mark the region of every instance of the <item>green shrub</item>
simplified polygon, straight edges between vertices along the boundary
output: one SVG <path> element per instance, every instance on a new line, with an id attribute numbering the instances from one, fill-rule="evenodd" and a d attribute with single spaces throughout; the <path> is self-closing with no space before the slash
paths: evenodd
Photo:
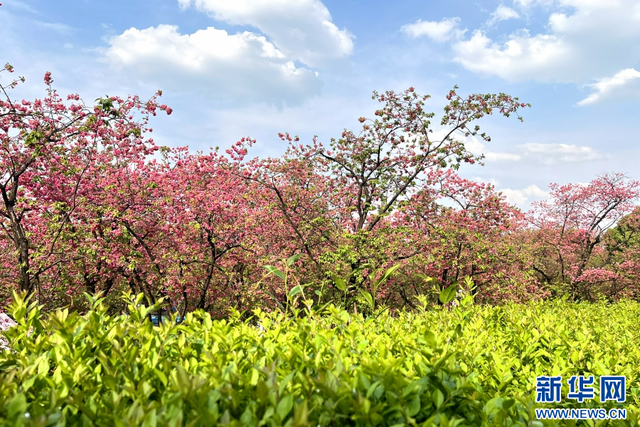
<path id="1" fill-rule="evenodd" d="M 336 426 L 354 425 L 541 426 L 533 414 L 536 375 L 595 375 L 608 374 L 627 375 L 627 420 L 616 425 L 635 425 L 638 411 L 638 320 L 640 305 L 627 302 L 613 306 L 568 304 L 492 307 L 472 306 L 399 314 L 396 318 L 383 311 L 367 320 L 332 307 L 304 318 L 258 312 L 248 321 L 240 321 L 239 315 L 227 320 L 214 320 L 204 312 L 190 313 L 181 324 L 167 323 L 155 328 L 147 318 L 152 308 L 141 307 L 139 297 L 128 302 L 129 316 L 109 316 L 100 301 L 92 301 L 92 309 L 84 315 L 63 311 L 47 314 L 17 298 L 12 313 L 19 325 L 6 333 L 12 350 L 0 352 L 0 425 L 173 426 L 243 425 Z M 606 406 L 595 400 L 581 407 Z"/>

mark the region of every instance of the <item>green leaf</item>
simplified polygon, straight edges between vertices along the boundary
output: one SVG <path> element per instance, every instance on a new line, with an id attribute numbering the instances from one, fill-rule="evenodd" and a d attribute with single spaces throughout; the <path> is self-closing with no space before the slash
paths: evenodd
<path id="1" fill-rule="evenodd" d="M 420 410 L 421 403 L 419 395 L 416 395 L 409 401 L 406 407 L 406 411 L 408 416 L 412 417 L 416 415 Z"/>
<path id="2" fill-rule="evenodd" d="M 220 418 L 218 422 L 219 425 L 229 425 L 231 421 L 230 416 L 229 409 L 226 409 L 222 416 Z"/>
<path id="3" fill-rule="evenodd" d="M 442 304 L 446 304 L 454 300 L 456 296 L 458 283 L 454 281 L 454 283 L 447 287 L 443 289 L 442 290 L 439 295 L 439 300 Z"/>
<path id="4" fill-rule="evenodd" d="M 371 294 L 367 291 L 360 290 L 360 294 L 366 301 L 372 310 L 375 309 L 375 305 L 374 300 Z"/>
<path id="5" fill-rule="evenodd" d="M 259 371 L 256 369 L 254 367 L 251 371 L 251 376 L 249 382 L 250 385 L 255 386 L 257 385 L 259 378 Z"/>
<path id="6" fill-rule="evenodd" d="M 571 360 L 573 363 L 577 363 L 579 361 L 580 357 L 580 355 L 578 351 L 573 351 L 572 355 L 571 356 Z"/>
<path id="7" fill-rule="evenodd" d="M 268 271 L 268 273 L 275 275 L 283 280 L 285 280 L 285 274 L 280 270 L 273 266 L 269 265 L 262 266 Z"/>
<path id="8" fill-rule="evenodd" d="M 370 398 L 373 394 L 378 386 L 380 385 L 380 381 L 375 381 L 368 389 L 366 395 L 367 398 Z"/>
<path id="9" fill-rule="evenodd" d="M 422 274 L 418 274 L 417 276 L 421 278 L 427 283 L 429 283 L 435 281 L 436 279 L 432 277 Z"/>
<path id="10" fill-rule="evenodd" d="M 13 418 L 15 415 L 22 414 L 26 411 L 27 407 L 26 398 L 23 393 L 19 393 L 14 395 L 7 406 L 7 410 L 10 418 Z"/>
<path id="11" fill-rule="evenodd" d="M 293 379 L 295 372 L 291 372 L 285 376 L 280 382 L 278 389 L 278 394 L 281 395 L 283 394 L 286 387 L 289 382 Z"/>
<path id="12" fill-rule="evenodd" d="M 387 269 L 383 275 L 379 280 L 376 285 L 377 286 L 378 286 L 384 283 L 401 265 L 402 264 L 397 264 Z"/>
<path id="13" fill-rule="evenodd" d="M 165 374 L 160 370 L 156 368 L 153 369 L 153 370 L 156 375 L 163 385 L 165 388 L 167 385 L 167 378 Z"/>
<path id="14" fill-rule="evenodd" d="M 363 264 L 358 267 L 351 272 L 351 275 L 355 275 L 367 268 L 369 268 L 372 266 L 368 263 L 364 263 L 366 264 Z"/>
<path id="15" fill-rule="evenodd" d="M 500 410 L 503 408 L 503 398 L 497 396 L 487 402 L 485 406 L 484 410 L 487 415 L 491 415 L 491 414 Z"/>
<path id="16" fill-rule="evenodd" d="M 469 294 L 470 295 L 466 295 L 460 302 L 460 305 L 463 307 L 469 306 L 473 304 L 474 303 L 474 299 L 473 295 Z"/>
<path id="17" fill-rule="evenodd" d="M 278 404 L 276 410 L 277 415 L 279 416 L 281 421 L 284 421 L 286 417 L 289 413 L 293 407 L 293 395 L 292 393 L 283 397 Z"/>
<path id="18" fill-rule="evenodd" d="M 263 402 L 267 400 L 267 398 L 269 395 L 270 390 L 266 382 L 262 380 L 259 379 L 256 385 L 256 394 L 259 399 L 263 401 Z"/>
<path id="19" fill-rule="evenodd" d="M 515 404 L 515 399 L 506 399 L 508 400 L 504 400 L 502 405 L 503 409 L 507 410 Z"/>
<path id="20" fill-rule="evenodd" d="M 191 389 L 191 379 L 187 371 L 179 364 L 177 364 L 175 372 L 175 380 L 179 388 L 179 390 L 186 393 Z"/>
<path id="21" fill-rule="evenodd" d="M 302 287 L 299 285 L 297 285 L 290 290 L 288 294 L 289 297 L 292 297 L 302 292 Z"/>
<path id="22" fill-rule="evenodd" d="M 433 399 L 434 404 L 436 408 L 440 408 L 444 402 L 444 396 L 442 392 L 438 389 L 436 389 L 433 393 L 432 397 Z"/>
<path id="23" fill-rule="evenodd" d="M 334 276 L 333 279 L 335 283 L 337 289 L 344 292 L 345 290 L 346 292 L 346 283 L 344 279 L 340 278 L 341 277 Z"/>
<path id="24" fill-rule="evenodd" d="M 301 258 L 302 254 L 295 254 L 287 259 L 286 264 L 290 267 Z"/>
<path id="25" fill-rule="evenodd" d="M 437 341 L 436 335 L 431 331 L 427 331 L 424 335 L 425 340 L 430 347 L 436 347 Z"/>
<path id="26" fill-rule="evenodd" d="M 294 425 L 309 425 L 309 412 L 308 407 L 306 399 L 301 405 L 296 408 L 294 415 Z"/>

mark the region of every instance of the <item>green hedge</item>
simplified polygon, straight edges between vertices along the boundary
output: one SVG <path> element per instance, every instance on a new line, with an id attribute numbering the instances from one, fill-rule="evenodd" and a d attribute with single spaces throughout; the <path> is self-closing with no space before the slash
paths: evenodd
<path id="1" fill-rule="evenodd" d="M 637 425 L 640 325 L 640 305 L 628 302 L 611 305 L 579 305 L 560 302 L 542 305 L 491 307 L 469 305 L 451 310 L 435 309 L 392 316 L 383 311 L 367 320 L 332 307 L 305 318 L 257 312 L 251 320 L 213 320 L 203 312 L 189 313 L 183 323 L 154 327 L 148 319 L 149 309 L 139 306 L 140 299 L 129 302 L 129 316 L 109 316 L 99 301 L 93 301 L 93 309 L 84 315 L 60 311 L 48 315 L 18 299 L 12 312 L 19 325 L 6 333 L 13 351 L 0 352 L 0 425 L 175 426 L 243 425 L 288 426 L 402 425 L 479 426 L 543 426 L 534 416 L 536 375 L 627 375 L 627 403 L 617 405 L 628 410 L 627 420 L 614 425 Z M 581 407 L 614 407 L 611 401 L 601 405 L 597 399 L 583 403 Z M 579 407 L 578 403 L 564 402 L 546 407 Z M 569 420 L 561 425 L 577 425 Z"/>

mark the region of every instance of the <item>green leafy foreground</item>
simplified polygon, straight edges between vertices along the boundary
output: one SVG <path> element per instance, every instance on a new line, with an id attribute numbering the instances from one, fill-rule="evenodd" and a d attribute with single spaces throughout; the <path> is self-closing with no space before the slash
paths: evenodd
<path id="1" fill-rule="evenodd" d="M 476 306 L 467 301 L 456 308 L 426 308 L 420 312 L 391 314 L 382 310 L 366 319 L 331 306 L 303 317 L 260 312 L 244 322 L 239 315 L 227 320 L 213 320 L 204 312 L 189 313 L 182 323 L 166 322 L 157 328 L 147 319 L 152 308 L 140 306 L 141 296 L 129 300 L 128 315 L 110 316 L 100 300 L 92 300 L 92 309 L 84 315 L 62 311 L 44 315 L 39 308 L 17 297 L 11 311 L 18 325 L 5 333 L 12 350 L 0 351 L 0 426 L 80 425 L 85 426 L 207 426 L 211 425 L 320 426 L 372 425 L 513 426 L 576 425 L 575 421 L 540 421 L 535 419 L 535 376 L 563 374 L 563 381 L 572 375 L 627 375 L 627 401 L 617 406 L 627 409 L 627 421 L 616 421 L 614 425 L 638 425 L 639 328 L 640 304 L 629 301 L 610 305 L 560 302 L 534 305 Z M 552 407 L 614 407 L 613 402 L 601 403 L 596 379 L 596 399 L 580 404 L 566 400 Z"/>

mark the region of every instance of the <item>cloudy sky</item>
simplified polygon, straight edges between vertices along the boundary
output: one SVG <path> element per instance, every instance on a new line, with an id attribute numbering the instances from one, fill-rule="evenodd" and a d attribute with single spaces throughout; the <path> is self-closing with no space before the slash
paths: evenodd
<path id="1" fill-rule="evenodd" d="M 44 96 L 43 74 L 51 70 L 59 93 L 79 93 L 87 102 L 104 95 L 136 94 L 149 99 L 157 89 L 163 89 L 163 102 L 174 108 L 174 114 L 153 119 L 154 139 L 160 144 L 208 151 L 209 147 L 227 147 L 245 135 L 257 138 L 253 156 L 278 156 L 287 146 L 277 138 L 277 132 L 289 132 L 308 142 L 315 134 L 325 143 L 345 129 L 359 130 L 358 116 L 372 117 L 377 104 L 371 100 L 371 91 L 403 90 L 413 85 L 418 93 L 433 95 L 427 106 L 440 115 L 448 91 L 457 84 L 460 94 L 505 92 L 533 105 L 523 111 L 524 122 L 495 116 L 484 121 L 483 128 L 493 137 L 490 143 L 469 140 L 469 149 L 486 154 L 486 166 L 467 166 L 460 171 L 465 177 L 494 183 L 514 203 L 526 208 L 531 201 L 545 197 L 548 183 L 587 182 L 604 172 L 622 172 L 640 180 L 640 2 L 634 0 L 479 0 L 386 1 L 342 0 L 113 0 L 106 2 L 85 0 L 3 0 L 0 9 L 0 63 L 10 62 L 27 81 L 13 95 L 31 99 Z"/>

